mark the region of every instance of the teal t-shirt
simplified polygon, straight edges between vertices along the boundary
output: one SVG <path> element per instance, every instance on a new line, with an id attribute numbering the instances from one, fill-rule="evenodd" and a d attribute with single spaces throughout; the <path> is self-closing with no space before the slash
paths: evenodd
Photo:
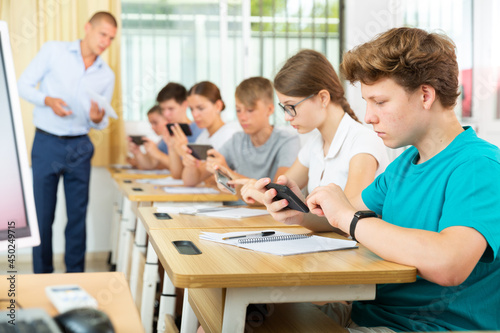
<path id="1" fill-rule="evenodd" d="M 495 146 L 477 137 L 472 128 L 466 128 L 445 149 L 431 159 L 421 164 L 415 164 L 419 157 L 418 151 L 413 146 L 400 155 L 361 195 L 367 207 L 381 215 L 383 220 L 399 226 L 438 232 L 450 226 L 467 226 L 475 229 L 483 235 L 488 243 L 487 250 L 468 278 L 460 286 L 444 287 L 419 277 L 415 283 L 378 285 L 375 301 L 361 301 L 353 303 L 352 321 L 361 326 L 385 326 L 397 331 L 490 330 L 500 330 L 500 216 L 500 150 Z"/>

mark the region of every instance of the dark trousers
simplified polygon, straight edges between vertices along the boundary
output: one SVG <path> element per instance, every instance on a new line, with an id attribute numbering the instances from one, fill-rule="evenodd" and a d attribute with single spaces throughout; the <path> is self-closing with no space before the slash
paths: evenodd
<path id="1" fill-rule="evenodd" d="M 52 227 L 54 220 L 57 197 L 58 180 L 63 176 L 67 215 L 67 224 L 65 230 L 65 263 L 67 272 L 84 272 L 84 267 L 86 244 L 86 217 L 88 202 L 90 171 L 91 167 L 90 161 L 95 149 L 87 135 L 73 138 L 59 137 L 36 131 L 32 152 L 32 162 L 34 193 L 35 202 L 41 240 L 41 244 L 33 249 L 33 267 L 35 273 L 53 273 Z"/>

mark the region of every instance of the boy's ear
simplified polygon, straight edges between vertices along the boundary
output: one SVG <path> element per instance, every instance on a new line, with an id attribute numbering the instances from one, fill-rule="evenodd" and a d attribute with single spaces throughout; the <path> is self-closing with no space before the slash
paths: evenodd
<path id="1" fill-rule="evenodd" d="M 185 111 L 183 112 L 187 112 L 188 106 L 189 106 L 187 100 L 187 99 L 180 104 L 182 109 Z"/>
<path id="2" fill-rule="evenodd" d="M 268 106 L 268 110 L 267 108 L 268 114 L 268 116 L 270 116 L 274 113 L 275 109 L 275 107 L 274 103 L 269 103 Z"/>
<path id="3" fill-rule="evenodd" d="M 432 106 L 433 104 L 436 99 L 436 93 L 435 88 L 429 85 L 422 85 L 420 89 L 421 89 L 423 108 L 429 110 Z"/>

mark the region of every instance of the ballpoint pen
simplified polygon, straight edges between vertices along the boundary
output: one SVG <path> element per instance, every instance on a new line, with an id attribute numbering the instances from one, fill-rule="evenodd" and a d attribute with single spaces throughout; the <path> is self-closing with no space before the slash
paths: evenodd
<path id="1" fill-rule="evenodd" d="M 236 236 L 226 237 L 222 238 L 222 240 L 227 240 L 232 239 L 243 238 L 251 236 L 262 236 L 262 237 L 274 235 L 276 233 L 273 231 L 261 231 L 263 232 L 248 234 Z"/>

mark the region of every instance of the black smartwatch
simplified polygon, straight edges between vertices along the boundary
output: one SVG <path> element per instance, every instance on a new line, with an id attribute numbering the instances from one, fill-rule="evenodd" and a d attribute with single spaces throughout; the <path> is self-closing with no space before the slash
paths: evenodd
<path id="1" fill-rule="evenodd" d="M 350 232 L 349 232 L 353 240 L 357 241 L 355 237 L 355 232 L 356 226 L 359 220 L 364 218 L 373 217 L 377 217 L 377 215 L 375 212 L 371 211 L 367 210 L 369 211 L 359 211 L 355 213 L 350 225 Z"/>

